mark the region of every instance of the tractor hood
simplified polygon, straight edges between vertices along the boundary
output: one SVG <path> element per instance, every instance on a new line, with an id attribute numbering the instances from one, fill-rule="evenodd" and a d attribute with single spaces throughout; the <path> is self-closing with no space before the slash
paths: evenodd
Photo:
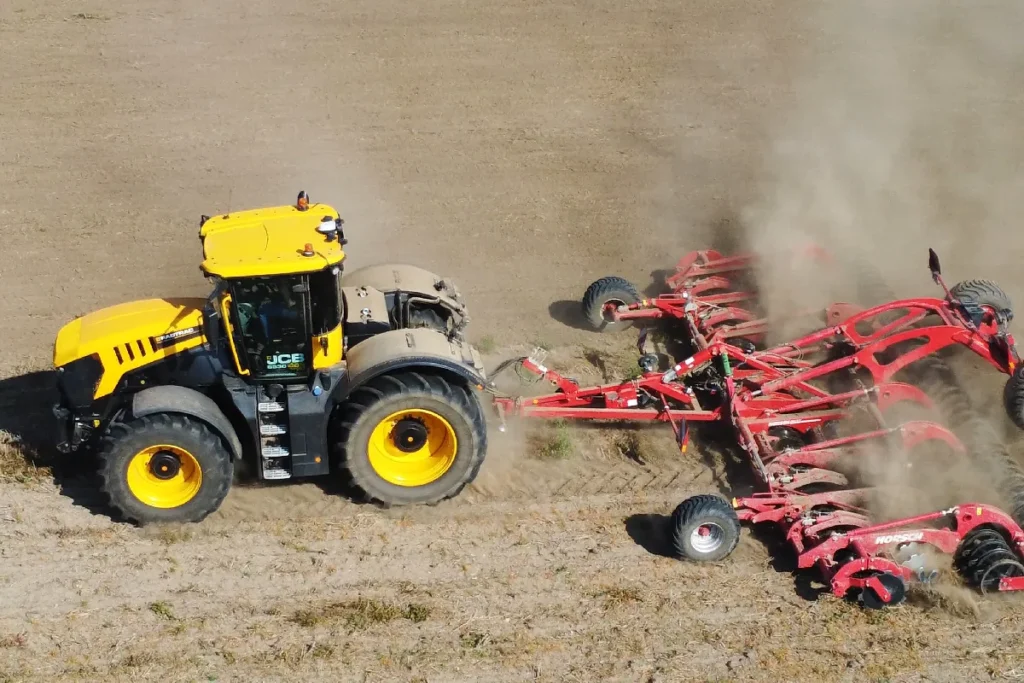
<path id="1" fill-rule="evenodd" d="M 200 298 L 190 299 L 152 299 L 129 302 L 98 310 L 69 322 L 58 332 L 54 346 L 54 366 L 60 367 L 80 358 L 97 355 L 107 369 L 120 366 L 137 367 L 171 355 L 183 349 L 174 347 L 181 345 L 191 347 L 203 342 L 202 309 L 206 301 Z"/>

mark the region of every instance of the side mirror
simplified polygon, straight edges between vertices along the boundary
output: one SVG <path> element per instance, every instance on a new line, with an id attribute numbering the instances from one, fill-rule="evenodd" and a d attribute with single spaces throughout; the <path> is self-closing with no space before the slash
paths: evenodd
<path id="1" fill-rule="evenodd" d="M 929 248 L 929 269 L 932 275 L 933 279 L 937 281 L 939 276 L 941 276 L 941 267 L 939 258 L 933 249 Z"/>

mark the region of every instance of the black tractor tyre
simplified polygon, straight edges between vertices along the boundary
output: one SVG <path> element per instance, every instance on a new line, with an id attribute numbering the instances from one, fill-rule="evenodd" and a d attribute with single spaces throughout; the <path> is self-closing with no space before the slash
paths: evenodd
<path id="1" fill-rule="evenodd" d="M 141 526 L 156 523 L 198 523 L 218 509 L 227 495 L 233 480 L 233 466 L 231 453 L 225 441 L 201 420 L 180 414 L 158 413 L 122 423 L 115 423 L 101 441 L 97 454 L 100 491 L 107 498 L 108 504 L 124 518 Z M 161 508 L 144 502 L 132 492 L 128 480 L 130 463 L 144 450 L 158 445 L 169 445 L 186 451 L 195 461 L 201 474 L 199 490 L 185 503 L 176 507 Z"/>
<path id="2" fill-rule="evenodd" d="M 465 385 L 454 383 L 438 375 L 407 371 L 401 371 L 375 378 L 355 391 L 340 409 L 336 428 L 332 435 L 332 448 L 337 463 L 345 469 L 352 483 L 370 501 L 386 507 L 422 504 L 432 505 L 457 495 L 476 478 L 483 463 L 487 447 L 486 421 L 479 402 Z M 438 478 L 418 486 L 406 486 L 388 481 L 373 466 L 370 456 L 370 441 L 376 427 L 390 415 L 400 411 L 428 411 L 442 418 L 454 435 L 456 446 L 452 462 Z"/>
<path id="3" fill-rule="evenodd" d="M 640 302 L 642 298 L 632 283 L 620 277 L 612 276 L 607 276 L 593 282 L 586 290 L 581 302 L 583 316 L 595 331 L 608 332 L 625 329 L 631 325 L 631 321 L 610 321 L 606 315 L 605 308 L 608 304 L 620 305 L 628 305 Z"/>
<path id="4" fill-rule="evenodd" d="M 969 301 L 983 307 L 990 307 L 999 312 L 1005 313 L 1012 317 L 1013 307 L 1009 296 L 993 281 L 982 279 L 972 279 L 959 282 L 950 289 L 950 293 L 956 298 L 965 303 Z"/>
<path id="5" fill-rule="evenodd" d="M 701 562 L 712 562 L 724 559 L 734 550 L 739 541 L 741 527 L 735 511 L 728 502 L 718 495 L 701 494 L 686 499 L 674 509 L 671 519 L 671 547 L 677 558 Z"/>

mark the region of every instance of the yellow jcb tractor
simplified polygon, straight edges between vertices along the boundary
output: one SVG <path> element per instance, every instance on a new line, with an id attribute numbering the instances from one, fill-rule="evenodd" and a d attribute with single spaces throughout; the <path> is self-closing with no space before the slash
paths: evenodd
<path id="1" fill-rule="evenodd" d="M 457 495 L 479 472 L 487 447 L 486 421 L 477 394 L 487 382 L 479 354 L 463 337 L 469 316 L 455 284 L 418 267 L 388 264 L 367 267 L 342 276 L 345 244 L 344 222 L 333 207 L 313 203 L 301 192 L 295 204 L 201 217 L 199 235 L 203 252 L 202 271 L 214 284 L 208 299 L 150 299 L 115 305 L 72 320 L 59 331 L 53 348 L 60 402 L 53 408 L 61 427 L 60 451 L 95 454 L 102 490 L 117 513 L 135 523 L 200 521 L 220 506 L 231 485 L 236 462 L 253 462 L 259 480 L 276 480 L 323 475 L 344 476 L 370 500 L 389 505 L 432 503 Z"/>

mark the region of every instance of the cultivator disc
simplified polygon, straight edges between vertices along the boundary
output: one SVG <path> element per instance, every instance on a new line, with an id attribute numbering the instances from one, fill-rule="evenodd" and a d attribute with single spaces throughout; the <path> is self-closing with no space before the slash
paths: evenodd
<path id="1" fill-rule="evenodd" d="M 902 578 L 891 573 L 881 572 L 871 577 L 868 584 L 861 593 L 862 604 L 869 609 L 881 609 L 885 607 L 897 605 L 903 602 L 906 596 L 906 585 Z"/>

